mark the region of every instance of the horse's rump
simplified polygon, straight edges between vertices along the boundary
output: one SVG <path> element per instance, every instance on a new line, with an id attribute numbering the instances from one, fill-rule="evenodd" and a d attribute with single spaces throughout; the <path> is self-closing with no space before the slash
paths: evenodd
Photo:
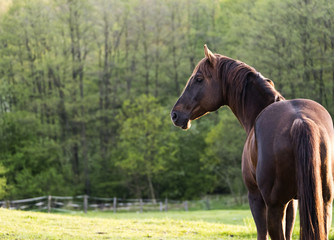
<path id="1" fill-rule="evenodd" d="M 331 167 L 332 157 L 332 151 L 331 149 L 333 137 L 333 127 L 331 118 L 327 111 L 320 105 L 314 101 L 302 99 L 288 100 L 275 103 L 269 106 L 258 116 L 255 126 L 255 132 L 258 149 L 258 154 L 257 173 L 256 177 L 259 188 L 267 204 L 284 204 L 297 197 L 299 201 L 301 234 L 301 239 L 326 239 L 327 230 L 325 226 L 324 222 L 328 222 L 326 205 L 332 200 L 332 171 Z"/>

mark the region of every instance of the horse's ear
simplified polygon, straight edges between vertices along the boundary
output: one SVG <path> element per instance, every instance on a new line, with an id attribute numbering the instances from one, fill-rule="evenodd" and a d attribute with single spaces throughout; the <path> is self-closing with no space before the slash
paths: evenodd
<path id="1" fill-rule="evenodd" d="M 206 44 L 204 46 L 204 51 L 205 55 L 213 66 L 215 65 L 216 61 L 216 57 L 208 48 Z"/>

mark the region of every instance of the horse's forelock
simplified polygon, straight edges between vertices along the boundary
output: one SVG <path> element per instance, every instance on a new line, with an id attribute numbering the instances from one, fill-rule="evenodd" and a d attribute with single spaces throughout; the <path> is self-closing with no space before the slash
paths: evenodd
<path id="1" fill-rule="evenodd" d="M 209 76 L 213 74 L 211 73 L 213 69 L 213 68 L 208 58 L 203 58 L 198 64 L 195 68 L 194 70 L 194 74 L 195 73 L 199 71 L 206 76 Z"/>

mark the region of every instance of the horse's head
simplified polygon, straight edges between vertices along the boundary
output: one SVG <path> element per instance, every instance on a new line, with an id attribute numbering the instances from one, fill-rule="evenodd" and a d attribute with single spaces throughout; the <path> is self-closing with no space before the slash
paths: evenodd
<path id="1" fill-rule="evenodd" d="M 196 119 L 209 112 L 217 110 L 221 106 L 223 105 L 222 84 L 218 77 L 217 64 L 217 55 L 215 55 L 204 45 L 205 54 L 205 58 L 202 59 L 195 68 L 186 85 L 183 92 L 171 111 L 171 118 L 174 124 L 187 130 L 190 126 L 190 121 Z"/>

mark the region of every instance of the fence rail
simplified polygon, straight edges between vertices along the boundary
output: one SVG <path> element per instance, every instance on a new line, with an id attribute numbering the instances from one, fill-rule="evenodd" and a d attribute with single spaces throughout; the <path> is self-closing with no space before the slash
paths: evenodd
<path id="1" fill-rule="evenodd" d="M 72 196 L 53 196 L 43 196 L 32 198 L 16 200 L 10 200 L 0 201 L 0 207 L 11 209 L 44 211 L 47 212 L 65 212 L 82 211 L 86 213 L 88 211 L 102 211 L 123 212 L 134 212 L 163 211 L 177 211 L 200 210 L 219 209 L 242 205 L 243 204 L 247 204 L 247 197 L 243 196 L 239 198 L 234 198 L 229 196 L 206 197 L 201 200 L 183 201 L 167 199 L 159 199 L 155 200 L 149 199 L 124 199 L 115 197 L 111 198 L 90 196 L 86 195 Z"/>
<path id="2" fill-rule="evenodd" d="M 130 199 L 97 197 L 85 195 L 78 196 L 43 196 L 34 198 L 15 200 L 0 201 L 0 206 L 4 208 L 24 210 L 34 210 L 51 212 L 52 211 L 84 211 L 85 213 L 89 210 L 110 211 L 117 212 L 134 211 L 138 212 L 149 211 L 156 211 L 181 210 L 188 211 L 192 207 L 198 207 L 200 201 L 178 201 L 166 199 L 161 200 L 143 199 Z M 203 200 L 204 205 L 204 209 L 209 209 L 210 202 Z"/>

